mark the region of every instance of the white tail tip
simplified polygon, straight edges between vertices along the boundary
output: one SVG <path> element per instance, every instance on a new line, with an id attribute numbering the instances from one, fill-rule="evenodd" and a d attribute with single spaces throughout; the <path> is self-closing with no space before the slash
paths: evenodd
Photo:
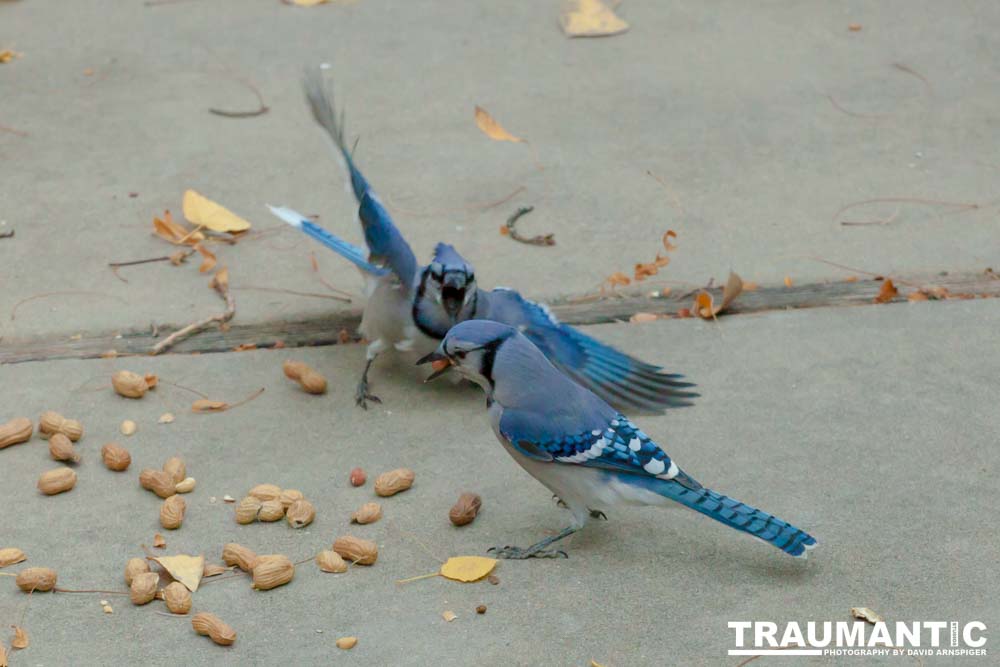
<path id="1" fill-rule="evenodd" d="M 305 219 L 305 216 L 287 207 L 278 207 L 267 205 L 271 213 L 288 224 L 297 228 L 301 228 L 302 224 Z"/>

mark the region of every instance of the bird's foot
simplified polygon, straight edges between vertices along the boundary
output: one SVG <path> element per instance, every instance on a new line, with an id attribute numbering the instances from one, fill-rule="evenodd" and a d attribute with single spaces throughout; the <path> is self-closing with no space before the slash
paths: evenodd
<path id="1" fill-rule="evenodd" d="M 552 500 L 556 503 L 558 507 L 562 508 L 567 509 L 568 507 L 564 501 L 557 495 L 553 493 Z"/>
<path id="2" fill-rule="evenodd" d="M 546 549 L 522 548 L 508 545 L 508 546 L 490 548 L 487 552 L 492 554 L 498 559 L 521 560 L 531 558 L 568 558 L 568 554 L 564 551 L 560 550 Z"/>
<path id="3" fill-rule="evenodd" d="M 601 519 L 607 521 L 608 519 L 606 515 L 603 511 L 590 509 L 589 511 L 591 517 L 597 519 Z"/>
<path id="4" fill-rule="evenodd" d="M 371 401 L 375 403 L 381 404 L 382 402 L 380 398 L 368 392 L 368 386 L 367 382 L 360 382 L 357 387 L 355 397 L 356 405 L 366 410 L 368 410 L 367 401 Z"/>

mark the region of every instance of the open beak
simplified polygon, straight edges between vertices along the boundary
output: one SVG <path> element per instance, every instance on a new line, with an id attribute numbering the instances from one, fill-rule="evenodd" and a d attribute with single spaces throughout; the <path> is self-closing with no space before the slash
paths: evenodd
<path id="1" fill-rule="evenodd" d="M 432 381 L 449 371 L 453 365 L 452 361 L 446 356 L 435 351 L 416 361 L 417 365 L 421 365 L 430 362 L 433 373 L 424 380 L 425 383 Z"/>

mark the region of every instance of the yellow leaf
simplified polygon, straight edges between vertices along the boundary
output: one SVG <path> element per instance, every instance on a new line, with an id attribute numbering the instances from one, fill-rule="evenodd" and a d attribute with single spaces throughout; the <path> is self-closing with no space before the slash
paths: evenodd
<path id="1" fill-rule="evenodd" d="M 560 24 L 565 34 L 570 37 L 592 37 L 609 36 L 622 33 L 628 30 L 629 26 L 627 22 L 618 17 L 602 0 L 565 0 L 560 19 Z"/>
<path id="2" fill-rule="evenodd" d="M 508 132 L 483 108 L 475 106 L 475 121 L 480 130 L 490 138 L 497 141 L 504 141 L 525 143 L 525 140 L 512 135 Z"/>
<path id="3" fill-rule="evenodd" d="M 292 0 L 292 4 L 297 6 L 301 6 L 308 7 L 326 3 L 330 0 Z"/>
<path id="4" fill-rule="evenodd" d="M 440 574 L 449 579 L 464 582 L 471 582 L 481 579 L 489 574 L 497 564 L 497 560 L 492 558 L 475 556 L 450 557 L 440 569 Z"/>
<path id="5" fill-rule="evenodd" d="M 5 64 L 10 62 L 15 59 L 20 58 L 23 54 L 14 51 L 9 49 L 0 50 L 0 64 Z"/>
<path id="6" fill-rule="evenodd" d="M 30 643 L 27 633 L 22 627 L 14 625 L 16 626 L 12 626 L 14 630 L 14 637 L 11 644 L 12 648 L 17 649 L 24 649 L 28 647 Z"/>
<path id="7" fill-rule="evenodd" d="M 153 558 L 149 558 L 160 565 L 169 573 L 172 578 L 181 583 L 191 592 L 196 592 L 203 575 L 205 561 L 204 556 L 176 555 Z"/>
<path id="8" fill-rule="evenodd" d="M 864 620 L 872 624 L 884 621 L 883 617 L 873 610 L 866 607 L 855 607 L 850 610 L 852 617 Z"/>
<path id="9" fill-rule="evenodd" d="M 185 218 L 193 224 L 204 227 L 216 232 L 241 232 L 250 228 L 250 223 L 236 215 L 216 202 L 210 200 L 193 190 L 188 189 L 183 195 L 183 213 Z"/>

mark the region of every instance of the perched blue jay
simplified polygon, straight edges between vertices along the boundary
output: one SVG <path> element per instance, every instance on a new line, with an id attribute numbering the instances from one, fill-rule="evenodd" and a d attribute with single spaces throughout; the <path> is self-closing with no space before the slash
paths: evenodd
<path id="1" fill-rule="evenodd" d="M 453 325 L 471 319 L 490 319 L 518 327 L 559 369 L 606 400 L 625 409 L 658 413 L 667 407 L 687 406 L 699 394 L 684 390 L 693 384 L 682 381 L 680 375 L 663 373 L 660 367 L 642 362 L 559 322 L 545 306 L 528 300 L 513 290 L 498 288 L 488 292 L 477 287 L 473 268 L 450 244 L 438 243 L 431 263 L 422 267 L 356 165 L 343 137 L 343 119 L 336 116 L 331 95 L 318 70 L 308 71 L 304 83 L 306 96 L 315 119 L 332 138 L 347 169 L 351 189 L 359 204 L 359 217 L 369 252 L 345 242 L 289 208 L 270 207 L 274 214 L 356 264 L 365 278 L 367 301 L 359 331 L 368 341 L 367 362 L 356 392 L 356 404 L 366 408 L 366 401 L 381 402 L 369 392 L 367 376 L 375 357 L 391 347 L 405 351 L 413 349 L 420 355 L 433 350 Z"/>
<path id="2" fill-rule="evenodd" d="M 552 491 L 570 511 L 572 518 L 568 528 L 527 548 L 507 546 L 494 549 L 499 557 L 518 559 L 567 555 L 562 551 L 547 550 L 550 545 L 582 528 L 590 517 L 605 516 L 602 510 L 618 503 L 638 505 L 665 504 L 667 500 L 675 501 L 726 525 L 759 538 L 793 556 L 804 558 L 817 541 L 805 532 L 773 516 L 702 486 L 678 467 L 662 449 L 627 418 L 598 397 L 556 370 L 535 345 L 513 327 L 490 321 L 466 321 L 450 330 L 438 348 L 417 363 L 432 362 L 433 372 L 428 381 L 454 368 L 464 377 L 479 384 L 486 391 L 488 411 L 494 432 L 507 451 L 524 469 Z"/>

